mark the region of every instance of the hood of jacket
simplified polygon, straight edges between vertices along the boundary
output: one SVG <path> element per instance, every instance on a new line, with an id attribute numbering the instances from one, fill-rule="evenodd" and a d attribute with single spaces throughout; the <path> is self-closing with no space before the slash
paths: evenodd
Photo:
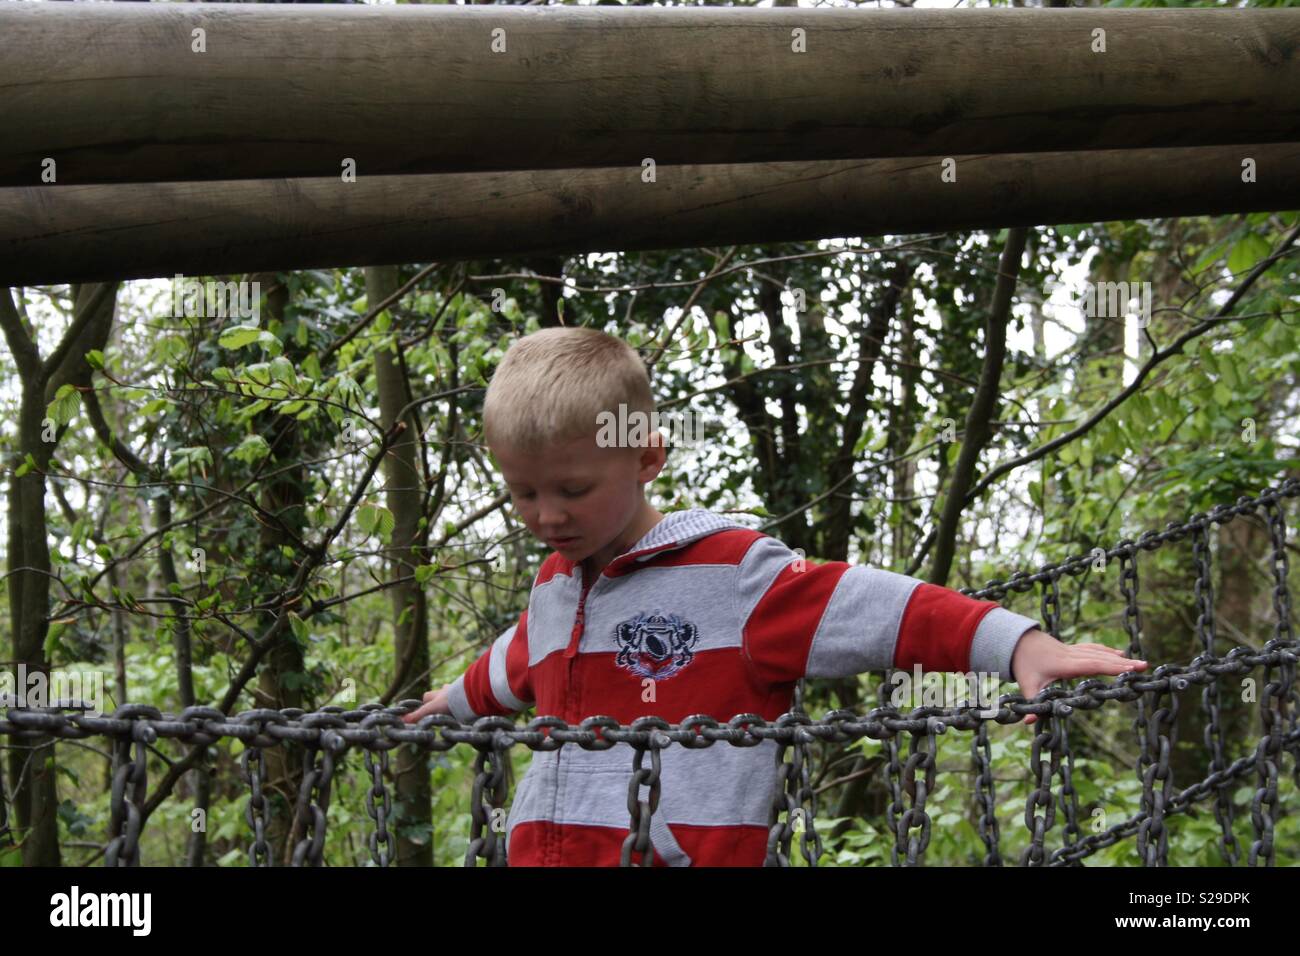
<path id="1" fill-rule="evenodd" d="M 625 565 L 645 562 L 664 552 L 680 548 L 710 535 L 727 530 L 750 530 L 743 525 L 707 509 L 693 508 L 666 513 L 663 518 L 629 549 L 611 561 L 606 570 Z M 561 573 L 573 574 L 579 563 L 563 557 L 557 552 L 553 552 L 551 559 L 556 562 L 555 569 Z"/>

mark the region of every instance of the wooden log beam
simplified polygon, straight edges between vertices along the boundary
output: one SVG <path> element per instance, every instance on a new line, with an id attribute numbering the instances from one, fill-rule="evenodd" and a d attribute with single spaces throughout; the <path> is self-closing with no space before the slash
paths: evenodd
<path id="1" fill-rule="evenodd" d="M 1300 208 L 1300 143 L 1156 150 L 1067 152 L 954 157 L 955 182 L 944 182 L 944 157 L 790 163 L 660 167 L 654 184 L 627 168 L 369 177 L 347 185 L 333 178 L 10 188 L 0 189 L 0 286 L 66 282 L 477 258 L 515 254 L 572 253 L 738 244 Z"/>
<path id="2" fill-rule="evenodd" d="M 910 10 L 655 8 L 497 6 L 0 3 L 0 185 L 41 185 L 45 159 L 55 160 L 56 184 L 340 176 L 350 158 L 359 176 L 523 169 L 708 164 L 1278 142 L 1300 140 L 1300 9 L 1032 9 Z"/>

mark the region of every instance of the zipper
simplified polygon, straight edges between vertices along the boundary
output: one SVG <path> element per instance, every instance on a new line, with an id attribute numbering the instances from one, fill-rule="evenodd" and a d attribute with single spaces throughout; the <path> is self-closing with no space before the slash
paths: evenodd
<path id="1" fill-rule="evenodd" d="M 585 605 L 590 592 L 602 577 L 606 577 L 605 571 L 623 562 L 634 560 L 640 556 L 680 546 L 675 541 L 656 547 L 624 555 L 616 559 L 589 584 L 584 583 L 580 596 L 574 626 L 569 643 L 562 655 L 568 660 L 566 686 L 568 699 L 576 712 L 570 716 L 573 721 L 580 720 L 582 716 L 579 712 L 580 694 L 574 694 L 574 676 L 576 657 L 585 625 Z M 554 822 L 559 800 L 559 789 L 562 785 L 563 776 L 561 769 L 564 747 L 559 747 L 556 753 L 557 790 L 551 818 Z M 554 837 L 555 864 L 559 866 L 564 854 L 564 834 L 562 826 L 556 825 Z M 548 841 L 547 853 L 551 849 Z"/>
<path id="2" fill-rule="evenodd" d="M 572 661 L 576 657 L 579 645 L 585 626 L 585 606 L 589 593 L 600 580 L 607 577 L 606 571 L 623 565 L 650 554 L 679 547 L 681 543 L 673 541 L 655 547 L 625 554 L 611 562 L 609 566 L 600 572 L 590 584 L 584 584 L 579 601 L 573 631 L 563 656 L 570 661 L 570 677 L 572 673 Z"/>
<path id="3" fill-rule="evenodd" d="M 564 653 L 565 658 L 571 659 L 575 657 L 585 625 L 585 605 L 589 592 L 597 581 L 593 581 L 591 584 L 585 585 L 581 593 L 574 626 L 569 644 Z"/>

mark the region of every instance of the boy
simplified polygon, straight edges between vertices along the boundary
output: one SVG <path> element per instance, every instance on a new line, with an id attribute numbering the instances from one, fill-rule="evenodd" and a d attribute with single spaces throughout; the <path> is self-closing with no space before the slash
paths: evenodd
<path id="1" fill-rule="evenodd" d="M 791 708 L 795 683 L 802 677 L 842 677 L 889 668 L 992 673 L 1018 681 L 1027 699 L 1056 679 L 1139 670 L 1146 666 L 1100 644 L 1063 645 L 1022 615 L 892 572 L 838 562 L 806 562 L 778 540 L 701 508 L 663 515 L 645 500 L 644 488 L 664 467 L 666 453 L 659 434 L 637 447 L 611 447 L 600 425 L 620 416 L 619 404 L 649 420 L 654 408 L 646 367 L 626 342 L 588 328 L 548 328 L 515 341 L 494 374 L 484 401 L 484 435 L 526 527 L 555 550 L 538 570 L 525 612 L 453 683 L 424 697 L 426 703 L 403 719 L 410 724 L 429 714 L 451 714 L 464 724 L 486 715 L 511 715 L 531 707 L 575 725 L 590 715 L 610 715 L 624 725 L 651 713 L 675 724 L 692 714 L 708 714 L 720 722 L 750 711 L 771 722 Z M 698 751 L 675 744 L 661 751 L 662 792 L 650 829 L 655 865 L 762 866 L 776 784 L 774 740 L 743 749 L 721 741 Z M 509 865 L 583 866 L 617 865 L 629 825 L 630 745 L 621 743 L 603 752 L 572 745 L 534 754 L 506 820 Z"/>

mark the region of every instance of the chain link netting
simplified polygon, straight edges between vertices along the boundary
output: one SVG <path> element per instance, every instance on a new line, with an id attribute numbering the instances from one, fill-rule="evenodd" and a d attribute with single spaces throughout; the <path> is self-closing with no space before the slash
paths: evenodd
<path id="1" fill-rule="evenodd" d="M 663 788 L 661 753 L 667 747 L 753 746 L 775 741 L 776 769 L 765 865 L 789 867 L 796 833 L 805 864 L 816 867 L 823 854 L 812 769 L 815 744 L 851 744 L 868 737 L 882 743 L 892 864 L 922 866 L 934 825 L 926 803 L 935 793 L 939 736 L 952 730 L 972 731 L 973 796 L 986 866 L 1002 866 L 988 723 L 1014 724 L 1036 715 L 1029 757 L 1030 791 L 1023 816 L 1028 837 L 1020 865 L 1075 866 L 1101 849 L 1133 836 L 1144 866 L 1168 865 L 1168 820 L 1213 794 L 1225 862 L 1239 862 L 1229 790 L 1254 772 L 1249 865 L 1274 865 L 1279 780 L 1289 753 L 1296 785 L 1300 787 L 1300 737 L 1295 669 L 1300 650 L 1292 631 L 1284 500 L 1300 496 L 1300 479 L 1291 479 L 1255 498 L 1245 498 L 1104 551 L 1104 561 L 1117 560 L 1129 657 L 1142 657 L 1138 554 L 1192 536 L 1197 634 L 1202 651 L 1189 665 L 1159 665 L 1152 673 L 1128 672 L 1111 682 L 1090 678 L 1071 687 L 1059 680 L 1032 700 L 1004 694 L 995 708 L 925 706 L 906 711 L 889 705 L 885 681 L 879 687 L 879 705 L 865 715 L 837 709 L 816 721 L 803 711 L 804 682 L 796 684 L 792 709 L 774 721 L 742 713 L 723 724 L 709 715 L 693 715 L 674 725 L 658 717 L 643 717 L 625 727 L 609 716 L 591 716 L 574 727 L 554 716 L 540 716 L 521 726 L 505 717 L 484 717 L 467 726 L 446 715 L 428 716 L 411 726 L 400 719 L 422 703 L 411 699 L 390 707 L 252 710 L 231 716 L 209 706 L 190 707 L 173 716 L 146 705 L 128 704 L 107 717 L 74 712 L 77 702 L 7 710 L 0 732 L 15 740 L 109 738 L 114 742 L 107 866 L 138 866 L 147 795 L 147 751 L 164 738 L 202 748 L 228 737 L 241 740 L 251 866 L 271 866 L 265 749 L 293 742 L 303 747 L 303 770 L 288 843 L 293 866 L 322 866 L 332 782 L 352 750 L 364 751 L 370 859 L 380 867 L 394 863 L 387 751 L 405 744 L 434 755 L 464 745 L 476 749 L 465 866 L 506 866 L 505 822 L 510 748 L 520 744 L 534 751 L 551 751 L 567 745 L 602 751 L 626 742 L 633 753 L 628 795 L 629 828 L 619 856 L 622 866 L 652 865 L 651 825 Z M 1212 526 L 1262 510 L 1271 537 L 1274 637 L 1258 650 L 1240 645 L 1217 657 L 1208 531 Z M 1069 737 L 1070 719 L 1077 710 L 1094 710 L 1112 702 L 1135 705 L 1140 812 L 1093 835 L 1082 836 Z M 1244 677 L 1261 667 L 1265 676 L 1259 706 L 1260 735 L 1251 755 L 1227 762 L 1219 689 L 1221 678 Z M 962 593 L 991 601 L 1041 586 L 1042 626 L 1060 638 L 1060 579 L 1081 574 L 1103 557 L 1100 550 Z M 1210 774 L 1180 790 L 1172 780 L 1171 755 L 1181 692 L 1200 684 Z M 1058 810 L 1064 821 L 1062 846 L 1048 849 Z M 0 840 L 11 840 L 6 802 L 0 798 Z"/>

